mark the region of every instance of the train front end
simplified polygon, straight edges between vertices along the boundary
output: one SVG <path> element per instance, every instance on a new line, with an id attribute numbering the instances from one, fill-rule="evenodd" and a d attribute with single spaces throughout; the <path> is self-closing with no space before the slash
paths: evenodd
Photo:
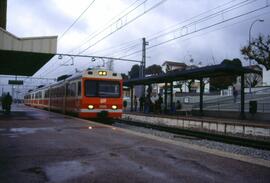
<path id="1" fill-rule="evenodd" d="M 82 81 L 82 96 L 80 108 L 79 117 L 86 118 L 122 118 L 123 104 L 122 80 L 121 74 L 110 71 L 104 70 L 88 70 L 83 74 Z"/>

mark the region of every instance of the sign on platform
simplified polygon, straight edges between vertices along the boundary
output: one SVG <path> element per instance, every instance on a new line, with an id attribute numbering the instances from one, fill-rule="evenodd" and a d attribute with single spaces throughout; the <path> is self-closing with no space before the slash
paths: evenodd
<path id="1" fill-rule="evenodd" d="M 9 79 L 8 84 L 13 85 L 23 85 L 23 80 L 10 80 Z"/>

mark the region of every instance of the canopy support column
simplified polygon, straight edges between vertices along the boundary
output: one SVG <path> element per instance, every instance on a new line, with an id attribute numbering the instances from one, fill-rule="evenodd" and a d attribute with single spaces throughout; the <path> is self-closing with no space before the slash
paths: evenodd
<path id="1" fill-rule="evenodd" d="M 173 112 L 173 82 L 171 82 L 170 85 L 170 111 Z"/>
<path id="2" fill-rule="evenodd" d="M 164 109 L 166 113 L 167 111 L 167 82 L 165 82 L 165 90 L 164 94 L 165 96 L 164 100 L 165 108 Z"/>
<path id="3" fill-rule="evenodd" d="M 245 119 L 245 110 L 244 112 L 245 108 L 245 100 L 244 85 L 244 73 L 242 73 L 241 76 L 241 108 L 240 117 L 241 119 Z"/>
<path id="4" fill-rule="evenodd" d="M 203 79 L 204 78 L 200 78 L 200 114 L 202 117 L 203 113 L 203 97 L 204 89 L 203 84 L 204 86 Z"/>
<path id="5" fill-rule="evenodd" d="M 133 112 L 133 86 L 130 87 L 131 91 L 131 102 L 130 100 L 131 104 L 131 112 Z"/>

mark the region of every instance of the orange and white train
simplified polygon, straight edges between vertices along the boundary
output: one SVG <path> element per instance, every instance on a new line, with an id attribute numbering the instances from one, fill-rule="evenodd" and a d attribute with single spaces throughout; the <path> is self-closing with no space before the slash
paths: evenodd
<path id="1" fill-rule="evenodd" d="M 78 73 L 54 84 L 47 86 L 42 87 L 27 93 L 24 98 L 24 103 L 30 106 L 49 110 L 58 111 L 64 113 L 69 113 L 74 114 L 82 118 L 97 118 L 102 117 L 115 118 L 119 118 L 122 116 L 123 102 L 123 93 L 122 89 L 123 83 L 121 74 L 110 71 L 97 69 L 93 70 L 91 68 L 80 73 Z"/>

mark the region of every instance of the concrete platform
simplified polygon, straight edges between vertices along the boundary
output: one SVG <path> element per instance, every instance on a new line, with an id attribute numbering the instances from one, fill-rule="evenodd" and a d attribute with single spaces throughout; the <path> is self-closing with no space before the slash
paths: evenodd
<path id="1" fill-rule="evenodd" d="M 136 112 L 125 112 L 122 117 L 123 119 L 128 120 L 158 125 L 163 126 L 173 127 L 174 128 L 187 129 L 195 131 L 199 131 L 209 133 L 222 134 L 220 135 L 243 137 L 243 138 L 259 140 L 268 141 L 270 140 L 270 121 L 265 121 L 245 120 L 241 120 L 221 118 L 208 117 L 188 116 L 173 115 L 157 114 L 147 114 Z"/>
<path id="2" fill-rule="evenodd" d="M 111 182 L 167 182 L 265 182 L 269 182 L 270 178 L 270 163 L 267 161 L 258 161 L 243 157 L 239 157 L 216 151 L 209 151 L 186 145 L 179 143 L 174 143 L 170 140 L 144 135 L 113 127 L 99 124 L 89 121 L 31 108 L 23 106 L 17 106 L 9 117 L 0 113 L 0 178 L 1 182 L 23 183 L 34 182 Z"/>

